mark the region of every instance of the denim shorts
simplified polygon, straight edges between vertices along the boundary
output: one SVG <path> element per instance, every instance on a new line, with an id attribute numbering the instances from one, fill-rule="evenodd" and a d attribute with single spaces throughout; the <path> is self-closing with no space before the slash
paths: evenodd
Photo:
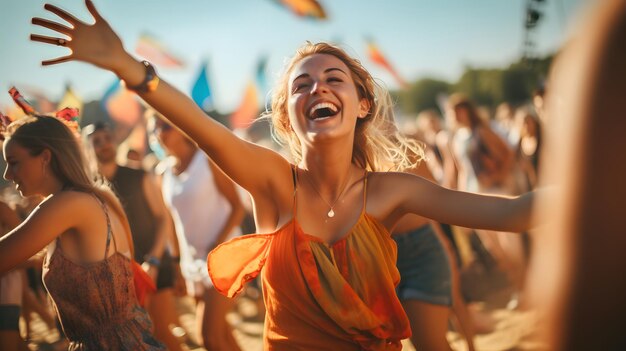
<path id="1" fill-rule="evenodd" d="M 391 237 L 396 241 L 398 250 L 397 267 L 402 277 L 396 290 L 400 300 L 417 300 L 432 304 L 450 306 L 452 305 L 451 290 L 451 273 L 449 263 L 444 248 L 437 237 L 430 224 L 428 224 L 408 232 L 395 234 Z"/>

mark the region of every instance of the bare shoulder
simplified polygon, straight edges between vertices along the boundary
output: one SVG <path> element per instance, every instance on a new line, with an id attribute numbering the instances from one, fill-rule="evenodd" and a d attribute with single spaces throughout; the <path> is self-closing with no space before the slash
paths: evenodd
<path id="1" fill-rule="evenodd" d="M 393 222 L 397 216 L 398 209 L 407 191 L 410 191 L 411 185 L 417 177 L 408 174 L 399 172 L 372 172 L 368 173 L 367 186 L 367 212 L 385 223 L 389 220 Z"/>
<path id="2" fill-rule="evenodd" d="M 420 176 L 404 172 L 370 172 L 368 175 L 368 191 L 371 192 L 382 191 L 387 192 L 396 189 L 401 190 L 402 186 L 413 184 L 418 184 L 427 180 Z"/>
<path id="3" fill-rule="evenodd" d="M 52 195 L 42 201 L 38 208 L 41 211 L 52 211 L 56 213 L 61 213 L 69 215 L 73 217 L 79 217 L 87 215 L 94 212 L 94 208 L 100 207 L 97 198 L 92 194 L 84 192 L 72 190 L 66 190 Z"/>
<path id="4" fill-rule="evenodd" d="M 434 183 L 420 176 L 402 172 L 371 172 L 368 177 L 368 193 L 367 208 L 368 212 L 386 223 L 394 223 L 402 216 L 407 213 L 407 203 L 419 199 L 427 199 L 437 195 L 436 190 L 441 188 Z"/>

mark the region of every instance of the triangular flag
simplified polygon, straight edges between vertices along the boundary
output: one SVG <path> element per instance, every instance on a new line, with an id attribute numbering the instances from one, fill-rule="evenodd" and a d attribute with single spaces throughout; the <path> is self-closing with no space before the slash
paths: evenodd
<path id="1" fill-rule="evenodd" d="M 372 39 L 367 39 L 367 45 L 368 53 L 370 60 L 379 65 L 388 71 L 396 80 L 400 85 L 400 86 L 404 88 L 408 87 L 408 83 L 401 77 L 389 62 L 384 56 Z"/>
<path id="2" fill-rule="evenodd" d="M 249 127 L 254 121 L 258 117 L 259 109 L 258 90 L 254 82 L 255 81 L 250 81 L 247 86 L 242 100 L 238 108 L 231 114 L 230 119 L 231 129 L 244 129 Z"/>
<path id="3" fill-rule="evenodd" d="M 199 106 L 205 111 L 210 111 L 213 107 L 213 102 L 212 95 L 208 79 L 207 66 L 208 62 L 203 60 L 200 71 L 192 88 L 191 96 L 194 101 Z"/>
<path id="4" fill-rule="evenodd" d="M 304 17 L 312 19 L 323 20 L 328 19 L 325 11 L 319 2 L 315 0 L 275 0 L 275 1 L 291 11 L 293 13 L 300 17 Z"/>
<path id="5" fill-rule="evenodd" d="M 179 68 L 183 66 L 183 61 L 174 55 L 159 41 L 154 37 L 146 33 L 142 33 L 139 38 L 136 45 L 135 52 L 156 66 L 160 67 Z"/>

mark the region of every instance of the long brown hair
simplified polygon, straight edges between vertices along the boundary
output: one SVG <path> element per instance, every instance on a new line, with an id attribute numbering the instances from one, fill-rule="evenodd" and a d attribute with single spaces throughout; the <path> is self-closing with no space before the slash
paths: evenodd
<path id="1" fill-rule="evenodd" d="M 125 212 L 118 198 L 114 195 L 105 179 L 95 171 L 95 168 L 89 166 L 85 156 L 79 143 L 79 137 L 72 132 L 65 124 L 56 118 L 47 116 L 30 116 L 18 120 L 10 124 L 4 134 L 6 142 L 11 141 L 26 149 L 33 156 L 39 155 L 45 150 L 49 150 L 51 155 L 50 166 L 54 175 L 66 188 L 84 192 L 93 193 L 112 207 L 115 213 L 121 218 L 121 222 L 130 234 L 130 229 Z M 131 248 L 133 243 L 128 241 Z"/>

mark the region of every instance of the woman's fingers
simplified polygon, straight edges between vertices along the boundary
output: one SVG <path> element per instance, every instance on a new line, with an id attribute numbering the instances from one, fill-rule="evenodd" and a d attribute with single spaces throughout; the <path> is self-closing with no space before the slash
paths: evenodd
<path id="1" fill-rule="evenodd" d="M 83 23 L 81 21 L 69 13 L 54 5 L 49 4 L 45 4 L 44 7 L 47 10 L 55 14 L 68 22 L 74 26 L 78 24 Z"/>
<path id="2" fill-rule="evenodd" d="M 36 34 L 31 34 L 30 36 L 30 40 L 59 46 L 67 46 L 67 45 L 70 41 L 66 39 L 62 38 L 53 37 L 40 35 Z"/>
<path id="3" fill-rule="evenodd" d="M 73 29 L 66 26 L 46 19 L 36 17 L 31 20 L 32 24 L 44 27 L 58 32 L 67 35 L 69 35 Z"/>
<path id="4" fill-rule="evenodd" d="M 87 8 L 97 22 L 104 19 L 102 17 L 99 13 L 95 7 L 95 6 L 91 0 L 86 0 L 85 3 Z"/>
<path id="5" fill-rule="evenodd" d="M 31 34 L 30 39 L 34 41 L 60 46 L 66 46 L 70 42 L 66 39 L 46 36 L 35 34 Z M 46 66 L 48 65 L 52 65 L 72 60 L 72 54 L 66 56 L 44 61 L 42 61 L 42 65 Z"/>
<path id="6" fill-rule="evenodd" d="M 57 64 L 64 62 L 66 62 L 72 60 L 71 54 L 67 56 L 61 57 L 54 59 L 43 61 L 42 60 L 42 65 L 45 66 Z"/>

